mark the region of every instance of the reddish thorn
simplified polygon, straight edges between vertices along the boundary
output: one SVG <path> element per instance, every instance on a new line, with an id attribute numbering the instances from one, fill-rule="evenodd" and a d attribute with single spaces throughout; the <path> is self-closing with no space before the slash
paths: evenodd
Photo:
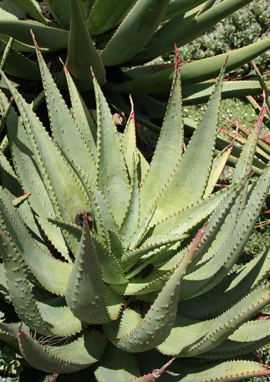
<path id="1" fill-rule="evenodd" d="M 175 357 L 174 357 L 171 359 L 159 369 L 159 373 L 160 375 L 165 372 L 168 367 L 172 364 L 175 359 Z"/>
<path id="2" fill-rule="evenodd" d="M 227 146 L 225 150 L 231 151 L 233 147 L 235 142 L 235 137 Z"/>
<path id="3" fill-rule="evenodd" d="M 255 130 L 258 134 L 260 130 L 262 126 L 262 125 L 266 112 L 266 102 L 265 91 L 263 94 L 264 101 L 263 99 L 263 104 L 256 121 L 255 124 Z"/>
<path id="4" fill-rule="evenodd" d="M 89 216 L 88 213 L 84 212 L 83 215 L 83 223 L 84 225 L 88 225 L 89 220 Z"/>
<path id="5" fill-rule="evenodd" d="M 261 140 L 267 143 L 270 143 L 270 133 L 265 134 L 262 138 L 261 136 Z"/>
<path id="6" fill-rule="evenodd" d="M 48 376 L 48 378 L 49 382 L 56 382 L 58 375 L 59 374 L 54 374 L 56 373 L 53 374 Z"/>
<path id="7" fill-rule="evenodd" d="M 134 108 L 134 104 L 131 94 L 129 94 L 129 98 L 131 106 L 131 111 L 129 117 L 130 120 L 134 120 L 135 118 Z"/>
<path id="8" fill-rule="evenodd" d="M 270 214 L 270 209 L 265 211 L 264 210 L 264 214 Z"/>
<path id="9" fill-rule="evenodd" d="M 91 65 L 90 70 L 94 81 L 95 79 L 96 81 L 96 77 L 92 66 Z"/>
<path id="10" fill-rule="evenodd" d="M 225 74 L 225 70 L 227 66 L 229 58 L 229 54 L 227 54 L 223 65 L 222 66 L 221 71 L 224 71 L 224 75 Z"/>
<path id="11" fill-rule="evenodd" d="M 36 50 L 40 50 L 39 49 L 34 33 L 32 29 L 30 29 L 30 34 L 31 32 L 32 39 L 34 43 Z"/>
<path id="12" fill-rule="evenodd" d="M 270 373 L 270 366 L 269 366 L 265 364 L 261 364 L 262 368 L 263 368 L 262 371 L 262 375 L 269 375 Z"/>
<path id="13" fill-rule="evenodd" d="M 162 375 L 172 363 L 175 359 L 175 357 L 174 357 L 165 364 L 159 369 L 155 369 L 150 373 L 143 376 L 143 378 L 147 379 L 151 379 L 153 382 L 160 378 Z"/>
<path id="14" fill-rule="evenodd" d="M 24 192 L 24 194 L 23 194 L 25 198 L 27 198 L 31 196 L 31 192 Z"/>
<path id="15" fill-rule="evenodd" d="M 69 73 L 67 66 L 66 66 L 61 57 L 59 57 L 59 60 L 63 66 L 63 69 L 65 73 Z"/>
<path id="16" fill-rule="evenodd" d="M 204 227 L 198 230 L 189 247 L 189 254 L 192 254 L 198 247 L 201 241 L 203 235 L 205 231 Z"/>
<path id="17" fill-rule="evenodd" d="M 260 317 L 258 317 L 255 319 L 260 321 L 263 320 L 265 321 L 270 319 L 270 313 L 266 312 L 262 312 L 259 316 Z"/>
<path id="18" fill-rule="evenodd" d="M 225 189 L 223 188 L 229 187 L 225 184 L 216 184 L 216 187 L 220 189 Z"/>
<path id="19" fill-rule="evenodd" d="M 176 72 L 179 68 L 179 53 L 176 43 L 174 43 L 175 57 L 175 64 L 174 62 L 175 68 L 175 70 Z"/>
<path id="20" fill-rule="evenodd" d="M 22 343 L 26 337 L 26 335 L 24 331 L 22 329 L 22 322 L 21 324 L 18 331 L 17 336 L 19 344 L 20 343 Z"/>

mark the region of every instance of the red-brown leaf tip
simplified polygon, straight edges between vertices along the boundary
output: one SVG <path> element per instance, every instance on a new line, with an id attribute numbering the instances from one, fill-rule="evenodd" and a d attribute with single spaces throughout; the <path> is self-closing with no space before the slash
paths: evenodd
<path id="1" fill-rule="evenodd" d="M 174 44 L 175 56 L 174 64 L 175 66 L 175 70 L 176 72 L 179 68 L 179 53 L 176 43 Z"/>
<path id="2" fill-rule="evenodd" d="M 63 61 L 61 57 L 59 57 L 59 60 L 63 66 L 63 69 L 65 73 L 69 73 L 69 71 L 67 67 Z"/>

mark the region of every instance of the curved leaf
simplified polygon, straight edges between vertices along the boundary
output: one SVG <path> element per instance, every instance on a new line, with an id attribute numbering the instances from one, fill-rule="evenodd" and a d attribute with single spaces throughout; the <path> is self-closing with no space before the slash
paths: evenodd
<path id="1" fill-rule="evenodd" d="M 66 293 L 66 300 L 69 306 L 76 316 L 82 320 L 91 324 L 100 324 L 110 321 L 110 317 L 106 308 L 104 294 L 104 287 L 101 274 L 101 271 L 95 245 L 92 239 L 89 227 L 85 221 L 84 225 L 82 237 L 76 258 L 69 280 Z"/>
<path id="2" fill-rule="evenodd" d="M 132 5 L 137 1 L 135 0 L 127 0 L 120 2 L 117 0 L 111 0 L 107 1 L 101 0 L 96 0 L 94 3 L 90 13 L 87 19 L 87 24 L 91 34 L 98 35 L 106 32 L 113 29 L 116 25 L 120 23 L 122 19 L 126 14 L 129 10 Z"/>
<path id="3" fill-rule="evenodd" d="M 101 56 L 105 65 L 111 66 L 120 64 L 135 56 L 147 43 L 151 38 L 157 28 L 165 13 L 170 0 L 159 0 L 158 4 L 155 0 L 137 0 L 135 4 L 128 13 L 117 29 L 103 51 Z"/>
<path id="4" fill-rule="evenodd" d="M 227 53 L 218 55 L 189 63 L 182 66 L 181 71 L 181 79 L 183 84 L 189 84 L 207 80 L 217 76 L 228 55 L 228 62 L 226 68 L 226 72 L 230 71 L 247 62 L 266 51 L 270 46 L 270 37 L 269 37 L 254 43 Z M 139 71 L 145 71 L 145 68 L 136 69 L 137 74 L 135 78 L 120 84 L 114 83 L 107 85 L 108 89 L 115 91 L 120 91 L 125 93 L 140 94 L 144 94 L 151 89 L 151 94 L 169 92 L 171 82 L 173 78 L 174 71 L 172 66 L 168 68 L 163 68 L 153 73 L 149 72 L 139 76 Z"/>
<path id="5" fill-rule="evenodd" d="M 30 365 L 35 368 L 50 373 L 54 373 L 58 374 L 75 372 L 83 369 L 98 361 L 104 349 L 106 342 L 105 338 L 99 334 L 86 334 L 67 344 L 55 346 L 46 345 L 36 341 L 28 334 L 21 329 L 18 334 L 18 340 L 21 352 L 23 356 Z"/>
<path id="6" fill-rule="evenodd" d="M 174 43 L 178 46 L 182 46 L 193 40 L 197 37 L 204 33 L 222 19 L 253 0 L 224 0 L 207 11 L 200 14 L 191 14 L 182 20 L 178 17 L 170 19 L 164 26 L 159 29 L 147 45 L 142 53 L 135 57 L 133 61 L 137 64 L 147 62 L 160 55 L 171 50 Z"/>
<path id="7" fill-rule="evenodd" d="M 105 84 L 105 70 L 99 54 L 92 40 L 86 25 L 82 10 L 81 9 L 79 0 L 69 0 L 71 16 L 70 21 L 70 27 L 68 47 L 68 55 L 66 64 L 80 90 L 86 90 L 92 87 L 92 77 L 90 71 L 91 67 L 100 85 Z"/>
<path id="8" fill-rule="evenodd" d="M 47 48 L 51 50 L 57 50 L 62 49 L 67 47 L 68 41 L 68 32 L 64 30 L 53 27 L 50 27 L 35 21 L 28 20 L 26 21 L 16 19 L 7 19 L 6 15 L 2 15 L 2 11 L 0 11 L 0 33 L 6 34 L 16 39 L 17 40 L 26 44 L 32 45 L 32 41 L 30 31 L 31 29 L 35 35 L 38 42 L 42 48 Z"/>

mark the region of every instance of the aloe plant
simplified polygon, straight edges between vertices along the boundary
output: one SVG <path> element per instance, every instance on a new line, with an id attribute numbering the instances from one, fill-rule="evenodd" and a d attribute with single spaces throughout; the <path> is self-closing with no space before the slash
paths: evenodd
<path id="1" fill-rule="evenodd" d="M 81 98 L 66 66 L 64 70 L 70 94 L 71 110 L 67 107 L 37 46 L 37 54 L 47 105 L 52 138 L 48 133 L 33 110 L 3 73 L 2 77 L 16 104 L 19 115 L 1 91 L 1 113 L 6 119 L 12 163 L 1 152 L 0 225 L 1 264 L 0 269 L 0 294 L 5 315 L 0 324 L 0 339 L 16 349 L 30 366 L 48 374 L 50 382 L 62 374 L 76 373 L 79 380 L 104 382 L 128 381 L 133 382 L 161 380 L 185 382 L 236 381 L 247 377 L 270 374 L 270 367 L 241 358 L 269 341 L 270 320 L 256 320 L 256 315 L 270 301 L 269 266 L 269 251 L 261 254 L 240 268 L 234 267 L 259 214 L 270 187 L 270 166 L 257 178 L 249 177 L 261 119 L 250 135 L 236 167 L 232 185 L 215 192 L 216 179 L 224 166 L 214 154 L 223 72 L 217 82 L 203 118 L 185 150 L 181 106 L 181 92 L 179 68 L 177 63 L 168 104 L 156 149 L 150 165 L 136 146 L 136 124 L 133 107 L 123 134 L 116 130 L 109 107 L 97 81 L 93 76 L 97 112 L 96 124 Z"/>
<path id="2" fill-rule="evenodd" d="M 0 23 L 1 43 L 3 48 L 10 37 L 15 38 L 5 68 L 6 73 L 11 75 L 14 81 L 20 82 L 20 78 L 31 81 L 40 79 L 38 67 L 32 59 L 33 46 L 30 32 L 32 28 L 44 53 L 49 54 L 48 58 L 53 69 L 60 53 L 79 87 L 83 91 L 92 87 L 89 69 L 91 65 L 100 84 L 106 84 L 107 97 L 119 108 L 127 107 L 126 97 L 119 97 L 123 94 L 168 93 L 173 75 L 172 65 L 150 65 L 143 69 L 140 66 L 171 50 L 176 42 L 181 54 L 181 47 L 207 31 L 220 20 L 252 1 L 253 0 L 224 0 L 219 2 L 200 0 L 146 0 L 105 1 L 101 0 L 47 0 L 40 2 L 33 0 L 8 0 L 0 2 Z M 201 87 L 209 89 L 210 84 L 202 82 L 212 78 L 218 74 L 224 61 L 224 54 L 182 66 L 182 80 L 185 92 L 193 102 L 199 102 L 201 95 Z M 228 70 L 234 69 L 270 48 L 270 37 L 229 53 Z M 236 83 L 226 82 L 224 88 L 224 96 L 244 94 L 257 94 L 261 92 L 258 80 Z"/>

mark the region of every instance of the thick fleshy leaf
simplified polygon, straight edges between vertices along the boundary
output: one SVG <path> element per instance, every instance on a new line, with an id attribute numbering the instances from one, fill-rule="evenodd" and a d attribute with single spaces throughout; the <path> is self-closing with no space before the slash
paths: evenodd
<path id="1" fill-rule="evenodd" d="M 18 197 L 18 196 L 23 194 L 21 187 L 14 171 L 4 154 L 0 151 L 0 177 L 1 185 L 11 193 L 14 197 Z"/>
<path id="2" fill-rule="evenodd" d="M 46 372 L 59 374 L 64 373 L 71 373 L 85 368 L 98 361 L 105 347 L 106 340 L 101 334 L 86 334 L 79 337 L 72 342 L 56 346 L 43 344 L 35 340 L 23 330 L 19 330 L 18 339 L 20 350 L 23 356 L 30 365 L 35 368 Z"/>
<path id="3" fill-rule="evenodd" d="M 200 354 L 212 349 L 226 339 L 244 322 L 251 317 L 270 301 L 270 289 L 268 284 L 257 288 L 217 318 L 213 320 L 213 323 L 204 337 L 188 349 L 187 353 L 194 355 Z"/>
<path id="4" fill-rule="evenodd" d="M 168 19 L 185 14 L 188 11 L 192 9 L 205 2 L 205 0 L 175 0 L 171 1 L 168 7 L 165 18 Z"/>
<path id="5" fill-rule="evenodd" d="M 37 1 L 35 0 L 12 0 L 13 3 L 21 9 L 28 15 L 32 17 L 34 19 L 43 23 L 46 21 L 41 12 L 41 10 Z"/>
<path id="6" fill-rule="evenodd" d="M 98 151 L 97 154 L 97 183 L 99 188 L 103 193 L 109 202 L 112 211 L 117 224 L 121 224 L 124 217 L 124 214 L 129 202 L 130 188 L 129 186 L 128 175 L 122 150 L 116 127 L 113 122 L 112 116 L 108 105 L 96 80 L 94 80 L 94 85 L 96 98 L 98 131 L 97 146 Z"/>
<path id="7" fill-rule="evenodd" d="M 181 47 L 207 31 L 212 26 L 222 19 L 253 0 L 225 0 L 211 8 L 207 11 L 197 15 L 196 13 L 189 15 L 182 20 L 177 17 L 172 19 L 161 28 L 157 32 L 150 41 L 141 54 L 134 58 L 133 62 L 140 63 L 149 61 L 156 57 L 169 51 L 174 43 Z"/>
<path id="8" fill-rule="evenodd" d="M 68 251 L 61 232 L 58 228 L 51 226 L 44 217 L 51 218 L 55 216 L 55 211 L 47 190 L 37 166 L 31 154 L 31 145 L 21 121 L 12 106 L 6 119 L 7 127 L 7 132 L 12 151 L 13 164 L 15 168 L 18 179 L 24 191 L 28 193 L 31 189 L 31 195 L 28 200 L 35 213 L 43 216 L 43 219 L 39 218 L 39 224 L 49 239 L 61 254 L 69 261 Z M 30 210 L 27 214 L 28 219 L 25 219 L 25 212 L 23 211 L 23 216 L 29 227 L 39 236 L 41 236 L 34 220 L 34 216 Z M 2 106 L 8 103 L 4 94 L 0 91 L 0 96 L 1 114 L 2 112 Z M 21 206 L 24 211 L 25 206 Z M 6 183 L 2 184 L 7 187 Z"/>
<path id="9" fill-rule="evenodd" d="M 25 56 L 15 49 L 14 50 L 13 43 L 6 58 L 4 69 L 6 73 L 12 76 L 22 78 L 28 80 L 40 80 L 40 74 L 36 63 Z M 5 49 L 6 43 L 4 40 L 0 39 L 0 50 Z"/>
<path id="10" fill-rule="evenodd" d="M 192 246 L 191 248 L 182 259 L 173 273 L 167 281 L 148 311 L 143 318 L 136 316 L 135 324 L 132 325 L 130 321 L 129 315 L 122 317 L 120 327 L 126 326 L 126 332 L 121 334 L 121 330 L 119 333 L 119 323 L 106 325 L 106 332 L 113 343 L 120 349 L 130 352 L 137 352 L 149 350 L 162 342 L 169 334 L 174 324 L 177 311 L 178 295 L 181 281 L 191 260 L 193 255 Z"/>
<path id="11" fill-rule="evenodd" d="M 91 324 L 99 324 L 108 322 L 110 319 L 105 303 L 104 292 L 104 287 L 97 253 L 94 242 L 93 242 L 88 224 L 84 221 L 84 225 L 82 237 L 74 265 L 71 272 L 66 293 L 66 300 L 69 306 L 76 316 L 82 320 Z"/>
<path id="12" fill-rule="evenodd" d="M 246 188 L 243 190 L 225 221 L 211 246 L 205 256 L 208 261 L 203 262 L 199 268 L 192 273 L 188 275 L 183 283 L 182 297 L 191 297 L 197 294 L 201 294 L 214 287 L 223 279 L 233 266 L 239 257 L 258 217 L 266 197 L 269 191 L 270 183 L 270 167 L 268 166 L 256 184 L 250 195 L 244 210 L 242 210 L 242 204 L 245 199 Z"/>
<path id="13" fill-rule="evenodd" d="M 249 135 L 247 140 L 244 146 L 241 154 L 236 166 L 233 176 L 232 181 L 236 182 L 250 172 L 252 167 L 254 154 L 255 154 L 257 143 L 265 114 L 265 104 L 260 112 L 254 125 L 253 129 Z"/>
<path id="14" fill-rule="evenodd" d="M 97 128 L 96 123 L 91 112 L 87 107 L 74 82 L 68 70 L 65 70 L 65 74 L 68 86 L 71 103 L 72 106 L 71 111 L 76 124 L 76 127 L 81 135 L 84 137 L 86 145 L 87 145 L 89 150 L 94 157 L 96 153 L 96 142 Z"/>
<path id="15" fill-rule="evenodd" d="M 67 47 L 68 41 L 68 32 L 64 30 L 49 26 L 45 25 L 42 23 L 30 20 L 21 20 L 14 15 L 6 11 L 0 5 L 0 33 L 6 34 L 11 37 L 15 38 L 17 40 L 26 44 L 32 45 L 30 30 L 33 30 L 38 42 L 42 48 L 48 48 L 52 50 L 56 50 L 61 49 Z"/>
<path id="16" fill-rule="evenodd" d="M 77 0 L 69 0 L 70 10 L 70 27 L 68 47 L 67 66 L 71 73 L 76 83 L 81 90 L 86 90 L 92 87 L 92 79 L 90 71 L 91 67 L 100 85 L 105 84 L 105 70 L 101 59 L 99 53 L 95 47 L 88 30 L 86 24 L 81 7 L 81 1 Z"/>
<path id="17" fill-rule="evenodd" d="M 14 349 L 15 349 L 19 352 L 18 344 L 16 336 L 19 329 L 21 325 L 21 323 L 15 323 L 9 324 L 2 322 L 0 322 L 0 339 L 5 342 L 9 345 Z"/>
<path id="18" fill-rule="evenodd" d="M 125 352 L 116 348 L 110 344 L 106 349 L 105 353 L 103 354 L 102 359 L 99 363 L 95 371 L 96 378 L 100 382 L 118 382 L 133 381 L 133 377 L 134 378 L 139 375 L 139 371 L 136 359 L 134 355 L 130 353 Z"/>
<path id="19" fill-rule="evenodd" d="M 34 276 L 45 289 L 58 295 L 64 295 L 70 271 L 72 265 L 53 258 L 46 247 L 46 250 L 38 241 L 34 240 L 28 231 L 12 203 L 12 201 L 7 193 L 0 188 L 1 199 L 0 214 L 1 217 L 0 222 L 1 228 L 5 234 L 7 236 L 11 238 L 21 255 L 24 261 Z"/>
<path id="20" fill-rule="evenodd" d="M 93 236 L 93 240 L 94 240 L 99 259 L 100 259 L 100 264 L 102 272 L 102 277 L 104 281 L 110 285 L 123 285 L 127 283 L 127 279 L 126 279 L 118 258 L 117 259 L 118 254 L 112 253 L 111 249 L 105 246 L 97 237 Z"/>
<path id="21" fill-rule="evenodd" d="M 125 248 L 128 248 L 133 234 L 136 230 L 138 228 L 140 215 L 140 198 L 138 181 L 137 176 L 137 170 L 135 164 L 133 164 L 133 178 L 131 188 L 132 186 L 131 193 L 131 197 L 129 203 L 129 205 L 120 229 L 120 233 L 123 238 L 125 243 Z"/>
<path id="22" fill-rule="evenodd" d="M 50 12 L 57 21 L 59 25 L 62 25 L 66 27 L 69 27 L 70 18 L 70 14 L 69 3 L 67 0 L 45 0 L 45 2 Z"/>
<path id="23" fill-rule="evenodd" d="M 177 361 L 172 364 L 169 370 L 169 375 L 163 376 L 164 382 L 219 382 L 242 381 L 244 379 L 259 376 L 266 376 L 270 374 L 270 370 L 268 366 L 252 361 L 241 360 L 218 363 L 203 363 L 203 364 L 177 360 Z"/>
<path id="24" fill-rule="evenodd" d="M 149 227 L 153 229 L 152 238 L 156 236 L 165 235 L 168 233 L 181 235 L 185 233 L 185 232 L 189 232 L 192 228 L 201 223 L 210 215 L 221 202 L 225 200 L 230 193 L 230 188 L 225 188 L 218 192 L 203 200 L 196 203 L 191 206 L 176 213 L 170 215 L 166 218 L 158 218 L 155 220 L 154 218 Z"/>
<path id="25" fill-rule="evenodd" d="M 135 4 L 128 13 L 115 32 L 102 53 L 102 59 L 105 65 L 118 65 L 134 57 L 147 43 L 151 38 L 164 16 L 170 0 L 159 0 L 158 4 L 155 0 L 137 0 Z"/>
<path id="26" fill-rule="evenodd" d="M 198 14 L 199 15 L 211 8 L 214 4 L 215 4 L 216 0 L 207 0 L 205 4 L 203 4 Z"/>
<path id="27" fill-rule="evenodd" d="M 269 49 L 270 43 L 270 37 L 267 38 L 246 46 L 232 51 L 228 53 L 222 54 L 185 64 L 181 69 L 181 77 L 183 85 L 187 84 L 199 82 L 207 80 L 217 76 L 224 63 L 227 56 L 228 56 L 228 62 L 226 68 L 226 72 L 230 71 L 247 62 Z M 144 94 L 151 89 L 151 94 L 169 92 L 170 86 L 174 73 L 172 66 L 170 64 L 169 68 L 160 68 L 160 70 L 155 70 L 152 74 L 149 69 L 142 68 L 136 69 L 136 79 L 135 77 L 129 81 L 118 84 L 113 83 L 107 86 L 112 90 L 135 94 Z M 139 75 L 139 72 L 144 72 L 144 74 Z"/>
<path id="28" fill-rule="evenodd" d="M 41 334 L 47 335 L 51 333 L 49 324 L 43 318 L 39 310 L 32 292 L 33 286 L 29 280 L 26 267 L 24 261 L 15 245 L 12 242 L 6 235 L 2 233 L 0 239 L 1 255 L 4 261 L 4 268 L 10 297 L 14 307 L 20 318 L 25 323 Z"/>
<path id="29" fill-rule="evenodd" d="M 78 172 L 81 168 L 84 173 L 88 175 L 90 182 L 95 176 L 95 166 L 94 159 L 83 136 L 80 131 L 78 125 L 73 118 L 62 96 L 59 91 L 51 74 L 40 52 L 37 44 L 33 36 L 43 84 L 51 128 L 54 139 L 56 141 L 65 157 L 71 165 L 75 167 Z M 69 138 L 72 136 L 72 140 Z"/>
<path id="30" fill-rule="evenodd" d="M 270 333 L 270 319 L 266 320 L 258 320 L 250 321 L 244 324 L 237 329 L 228 339 L 211 351 L 199 356 L 207 359 L 224 359 L 246 354 L 254 352 L 257 349 L 269 343 Z"/>
<path id="31" fill-rule="evenodd" d="M 218 119 L 219 107 L 221 96 L 223 72 L 220 77 L 212 96 L 209 102 L 205 113 L 197 129 L 190 140 L 188 147 L 181 160 L 168 185 L 165 187 L 163 192 L 157 203 L 157 209 L 156 214 L 160 216 L 166 217 L 172 213 L 178 212 L 197 202 L 203 197 L 212 165 L 216 136 L 216 127 Z"/>
<path id="32" fill-rule="evenodd" d="M 59 149 L 49 136 L 41 123 L 31 108 L 13 86 L 9 80 L 3 74 L 3 77 L 13 96 L 21 113 L 26 132 L 31 145 L 35 160 L 42 176 L 43 181 L 49 194 L 55 210 L 62 213 L 60 214 L 69 221 L 73 222 L 77 214 L 88 210 L 88 203 L 87 198 L 78 179 L 65 159 L 61 154 Z"/>
<path id="33" fill-rule="evenodd" d="M 180 74 L 178 68 L 176 68 L 175 75 L 173 82 L 166 112 L 155 151 L 150 166 L 141 186 L 141 203 L 142 215 L 149 213 L 149 209 L 154 205 L 159 196 L 167 185 L 170 180 L 173 176 L 179 163 L 182 154 L 183 138 L 183 122 L 182 118 Z"/>
<path id="34" fill-rule="evenodd" d="M 123 151 L 127 167 L 131 180 L 134 180 L 134 165 L 136 165 L 136 156 L 139 156 L 139 152 L 136 145 L 136 126 L 134 110 L 134 106 L 132 103 L 131 107 L 131 111 L 127 122 L 125 128 L 122 139 L 122 143 Z"/>
<path id="35" fill-rule="evenodd" d="M 218 285 L 207 292 L 195 297 L 181 302 L 181 312 L 188 312 L 188 317 L 199 320 L 214 317 L 230 307 L 235 301 L 240 299 L 247 294 L 249 290 L 260 284 L 266 278 L 270 268 L 270 264 L 269 251 L 266 251 L 243 266 L 241 270 L 233 272 L 225 277 Z M 196 309 L 200 303 L 200 310 Z"/>
<path id="36" fill-rule="evenodd" d="M 207 186 L 205 190 L 204 197 L 211 195 L 224 169 L 225 165 L 226 165 L 232 150 L 232 144 L 230 144 L 216 155 L 213 161 L 211 170 L 210 172 L 208 181 Z"/>
<path id="37" fill-rule="evenodd" d="M 92 35 L 98 35 L 113 29 L 122 19 L 127 13 L 132 5 L 137 1 L 135 0 L 127 0 L 120 2 L 117 0 L 103 1 L 105 0 L 96 0 L 94 3 L 90 13 L 87 19 L 87 24 Z"/>
<path id="38" fill-rule="evenodd" d="M 180 292 L 181 298 L 182 299 L 193 297 L 204 292 L 206 288 L 211 289 L 209 285 L 213 284 L 215 279 L 219 276 L 220 268 L 226 267 L 232 258 L 234 253 L 229 252 L 227 256 L 222 254 L 224 253 L 224 249 L 230 240 L 237 226 L 237 217 L 240 211 L 240 198 L 238 198 L 228 212 L 223 224 L 222 224 L 213 241 L 203 254 L 202 260 L 195 269 L 194 271 L 187 274 L 182 284 L 182 288 Z"/>
<path id="39" fill-rule="evenodd" d="M 53 336 L 61 337 L 65 337 L 72 336 L 82 331 L 84 327 L 83 323 L 79 320 L 65 304 L 64 299 L 54 298 L 48 298 L 45 294 L 45 297 L 40 290 L 34 290 L 36 303 L 41 314 L 46 320 L 50 326 L 50 331 Z"/>
<path id="40" fill-rule="evenodd" d="M 269 286 L 259 287 L 237 302 L 225 312 L 211 320 L 202 321 L 197 321 L 178 316 L 174 326 L 170 334 L 162 344 L 157 349 L 163 354 L 173 356 L 178 355 L 190 357 L 201 355 L 206 352 L 210 351 L 214 353 L 214 348 L 221 344 L 246 321 L 260 310 L 270 299 Z"/>

